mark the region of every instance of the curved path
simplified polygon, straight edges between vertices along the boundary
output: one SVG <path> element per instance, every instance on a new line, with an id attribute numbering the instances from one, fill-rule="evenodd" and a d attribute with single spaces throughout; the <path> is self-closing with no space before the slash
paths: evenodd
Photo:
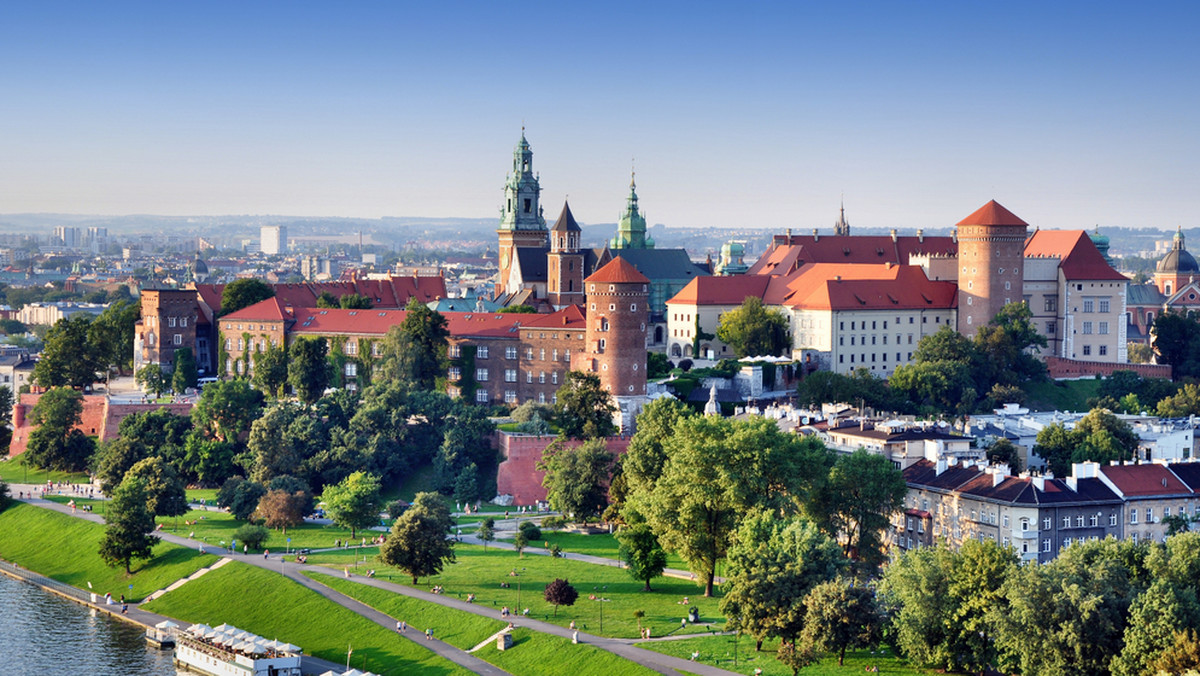
<path id="1" fill-rule="evenodd" d="M 277 572 L 332 601 L 390 630 L 394 630 L 397 618 L 392 618 L 305 576 L 302 571 L 337 576 L 336 571 L 320 566 L 281 562 L 281 556 L 266 558 L 257 555 L 241 556 L 235 554 L 227 558 Z M 707 676 L 733 676 L 736 672 L 636 647 L 634 639 L 607 638 L 579 632 L 579 640 L 622 657 L 662 674 L 692 673 Z M 379 579 L 353 575 L 352 579 L 357 582 L 457 610 L 495 619 L 495 611 L 454 598 L 438 595 Z M 491 676 L 503 676 L 506 672 L 456 647 L 436 639 L 427 641 L 404 635 L 410 640 L 475 673 Z M 514 625 L 570 639 L 574 632 L 568 628 L 526 617 L 512 617 Z M 67 505 L 38 498 L 24 500 L 34 505 L 97 523 L 104 523 L 102 516 L 91 512 L 73 511 Z M 161 531 L 156 534 L 165 541 L 191 548 L 201 546 L 200 541 Z M 568 558 L 601 565 L 620 566 L 616 560 L 572 553 Z M 545 549 L 526 548 L 526 552 L 549 555 Z M 461 540 L 475 544 L 483 544 L 472 536 L 463 536 Z M 493 546 L 513 546 L 508 543 L 492 543 Z M 136 609 L 131 604 L 131 613 Z"/>

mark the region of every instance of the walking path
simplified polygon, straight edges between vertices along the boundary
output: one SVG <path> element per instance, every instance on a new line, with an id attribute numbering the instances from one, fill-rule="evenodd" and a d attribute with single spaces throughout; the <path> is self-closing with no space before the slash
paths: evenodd
<path id="1" fill-rule="evenodd" d="M 225 558 L 277 572 L 326 598 L 390 630 L 394 630 L 397 619 L 388 616 L 305 576 L 302 571 L 337 576 L 337 571 L 318 566 L 283 562 L 281 556 L 274 559 L 257 556 L 234 556 Z M 633 645 L 634 639 L 607 638 L 579 632 L 579 640 L 627 659 L 662 674 L 677 674 L 683 672 L 708 676 L 728 676 L 736 673 L 708 665 L 650 651 Z M 353 576 L 354 581 L 424 601 L 494 619 L 495 610 L 378 579 Z M 404 637 L 471 671 L 488 676 L 501 676 L 506 672 L 456 647 L 436 639 L 420 641 Z M 571 639 L 574 632 L 567 628 L 526 617 L 514 617 L 513 624 L 540 632 Z M 103 517 L 92 512 L 72 511 L 69 506 L 40 498 L 25 499 L 31 504 L 96 523 L 103 523 Z M 168 618 L 143 611 L 130 604 L 130 618 L 149 626 Z M 155 533 L 165 541 L 191 548 L 201 546 L 201 542 L 162 531 Z M 569 558 L 601 565 L 620 566 L 616 560 L 573 553 Z M 526 548 L 527 552 L 549 555 L 546 549 Z M 463 541 L 483 544 L 472 536 L 463 536 Z M 512 547 L 508 542 L 492 545 Z M 37 486 L 20 488 L 26 491 Z"/>

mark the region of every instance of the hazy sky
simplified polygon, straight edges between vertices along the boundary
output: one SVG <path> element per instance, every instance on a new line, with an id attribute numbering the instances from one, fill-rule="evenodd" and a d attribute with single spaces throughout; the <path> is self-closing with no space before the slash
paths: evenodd
<path id="1" fill-rule="evenodd" d="M 566 195 L 581 222 L 614 221 L 623 207 L 633 159 L 648 220 L 674 226 L 831 227 L 843 194 L 851 226 L 912 228 L 952 225 L 993 197 L 1040 228 L 1197 225 L 1200 203 L 1200 5 L 1195 3 L 923 2 L 854 3 L 636 2 L 323 2 L 158 2 L 7 2 L 0 6 L 0 212 L 497 217 L 513 148 L 525 124 L 549 217 L 557 214 Z"/>

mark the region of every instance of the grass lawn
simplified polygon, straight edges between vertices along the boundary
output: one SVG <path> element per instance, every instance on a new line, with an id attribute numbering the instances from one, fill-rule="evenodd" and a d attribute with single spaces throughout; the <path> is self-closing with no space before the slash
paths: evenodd
<path id="1" fill-rule="evenodd" d="M 777 640 L 765 642 L 761 652 L 754 652 L 754 639 L 744 635 L 737 640 L 737 665 L 734 664 L 734 636 L 713 636 L 675 641 L 651 642 L 638 642 L 639 647 L 689 660 L 693 652 L 699 651 L 699 662 L 742 673 L 752 673 L 754 668 L 761 668 L 764 676 L 791 676 L 792 671 L 776 659 Z M 880 674 L 907 675 L 920 675 L 942 673 L 919 669 L 909 665 L 889 652 L 872 655 L 870 651 L 847 651 L 844 666 L 838 666 L 836 656 L 826 657 L 820 663 L 801 669 L 802 676 L 836 676 L 863 673 L 868 666 L 877 666 Z"/>
<path id="2" fill-rule="evenodd" d="M 110 592 L 115 598 L 124 593 L 129 599 L 137 601 L 150 593 L 215 562 L 218 558 L 210 554 L 201 555 L 198 551 L 167 543 L 159 543 L 153 550 L 154 557 L 146 561 L 133 561 L 133 576 L 126 576 L 122 568 L 110 568 L 101 561 L 97 552 L 104 530 L 104 526 L 27 504 L 18 504 L 0 513 L 0 556 L 17 564 L 78 588 L 87 589 L 90 580 L 96 593 Z"/>
<path id="3" fill-rule="evenodd" d="M 514 647 L 506 651 L 496 650 L 494 642 L 474 654 L 480 658 L 518 676 L 571 674 L 605 676 L 631 674 L 651 674 L 656 673 L 620 657 L 586 644 L 573 644 L 567 639 L 520 628 L 514 631 Z M 311 578 L 393 617 L 408 621 L 414 632 L 432 628 L 436 637 L 464 650 L 468 650 L 503 628 L 506 622 L 486 618 L 381 590 L 340 578 L 319 574 L 309 574 Z"/>
<path id="4" fill-rule="evenodd" d="M 1050 381 L 1027 386 L 1028 400 L 1026 404 L 1032 410 L 1088 411 L 1087 399 L 1098 396 L 1100 381 L 1092 378 L 1082 380 L 1060 381 Z"/>
<path id="5" fill-rule="evenodd" d="M 90 480 L 86 473 L 73 473 L 58 471 L 48 471 L 25 466 L 17 459 L 5 459 L 0 461 L 0 478 L 8 483 L 43 484 L 47 481 L 87 484 Z"/>
<path id="6" fill-rule="evenodd" d="M 187 499 L 191 503 L 197 503 L 201 499 L 205 499 L 209 505 L 216 505 L 216 497 L 219 489 L 196 489 L 190 488 L 186 490 Z"/>
<path id="7" fill-rule="evenodd" d="M 654 636 L 680 632 L 680 620 L 688 610 L 681 602 L 685 596 L 698 608 L 702 622 L 714 622 L 718 628 L 725 622 L 718 609 L 719 597 L 703 598 L 701 587 L 690 581 L 663 577 L 652 581 L 652 592 L 642 592 L 642 583 L 631 579 L 626 570 L 564 559 L 530 555 L 520 559 L 514 551 L 461 544 L 456 547 L 457 563 L 447 565 L 441 575 L 422 579 L 416 587 L 427 590 L 435 584 L 443 586 L 446 594 L 464 599 L 468 593 L 475 593 L 478 605 L 495 607 L 498 619 L 501 606 L 507 606 L 517 611 L 529 606 L 532 616 L 565 627 L 574 619 L 581 630 L 604 636 L 637 638 L 639 627 L 632 611 L 641 609 L 647 612 L 642 624 L 650 627 Z M 545 586 L 556 578 L 568 579 L 580 594 L 575 606 L 560 606 L 556 612 L 542 597 Z M 411 586 L 411 577 L 370 559 L 366 566 L 377 570 L 377 577 Z M 337 561 L 328 554 L 313 554 L 308 562 L 340 569 L 352 559 L 348 556 Z M 685 633 L 710 631 L 706 624 L 689 625 Z M 589 600 L 592 595 L 608 601 Z M 601 611 L 604 630 L 599 630 Z M 518 577 L 508 575 L 515 567 Z"/>
<path id="8" fill-rule="evenodd" d="M 353 648 L 352 667 L 389 675 L 412 674 L 460 675 L 467 676 L 471 673 L 380 626 L 275 573 L 233 562 L 147 604 L 146 609 L 192 623 L 203 622 L 214 626 L 225 622 L 270 639 L 287 641 L 301 646 L 307 653 L 344 665 L 348 646 Z"/>
<path id="9" fill-rule="evenodd" d="M 596 556 L 615 560 L 619 559 L 619 543 L 614 535 L 606 533 L 592 534 L 574 533 L 542 529 L 542 538 L 535 545 L 540 547 L 547 542 L 561 546 L 564 552 Z M 687 570 L 687 565 L 679 556 L 673 553 L 668 553 L 667 562 L 667 567 L 672 569 Z"/>
<path id="10" fill-rule="evenodd" d="M 206 510 L 192 510 L 180 517 L 161 517 L 156 520 L 162 524 L 164 530 L 183 535 L 188 535 L 214 546 L 219 546 L 221 542 L 229 543 L 233 538 L 233 533 L 247 522 L 237 520 L 230 513 L 213 508 Z M 272 530 L 265 548 L 280 551 L 289 546 L 293 549 L 334 547 L 335 540 L 347 540 L 350 536 L 350 530 L 335 526 L 306 523 L 285 532 Z M 380 534 L 372 531 L 358 531 L 358 540 L 365 536 L 369 539 Z M 291 537 L 291 544 L 286 542 Z"/>

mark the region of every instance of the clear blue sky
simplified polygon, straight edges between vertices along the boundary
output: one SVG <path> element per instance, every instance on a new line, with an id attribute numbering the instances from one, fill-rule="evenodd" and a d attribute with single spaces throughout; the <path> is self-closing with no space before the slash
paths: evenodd
<path id="1" fill-rule="evenodd" d="M 535 153 L 547 215 L 557 214 L 566 194 L 581 222 L 614 221 L 623 206 L 633 157 L 648 220 L 674 226 L 831 227 L 843 193 L 851 225 L 911 228 L 953 225 L 992 197 L 1043 229 L 1112 226 L 1200 227 L 1200 95 L 1200 5 L 1192 3 L 925 2 L 778 4 L 680 2 L 224 3 L 220 2 L 72 3 L 13 1 L 0 6 L 0 212 L 492 217 L 498 214 L 506 171 L 523 122 Z"/>

